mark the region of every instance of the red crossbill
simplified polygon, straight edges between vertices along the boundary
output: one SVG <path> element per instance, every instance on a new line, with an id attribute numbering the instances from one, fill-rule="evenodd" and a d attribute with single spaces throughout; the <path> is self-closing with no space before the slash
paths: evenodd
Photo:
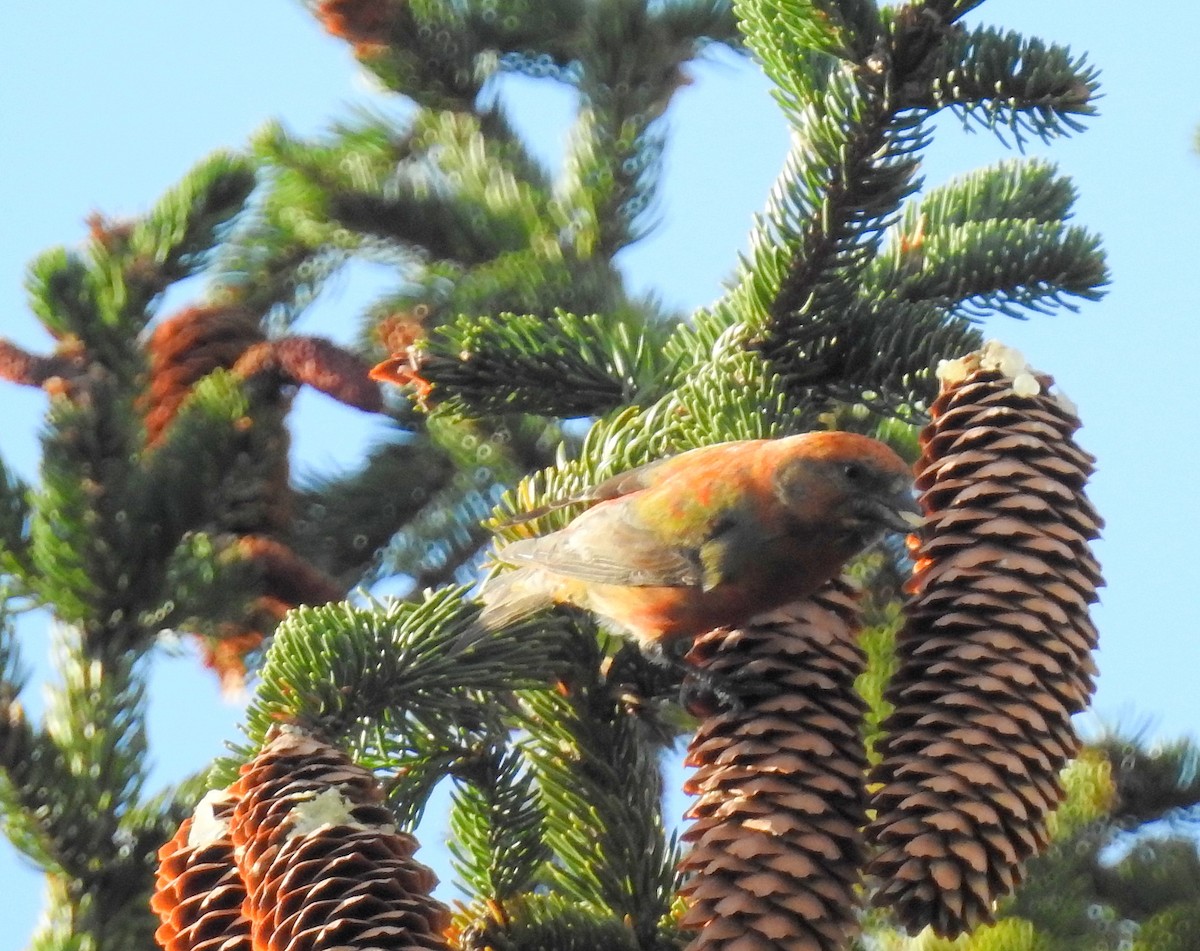
<path id="1" fill-rule="evenodd" d="M 776 439 L 734 441 L 688 451 L 612 477 L 573 501 L 593 505 L 562 529 L 543 536 L 513 542 L 499 549 L 498 560 L 516 567 L 489 580 L 480 594 L 485 605 L 476 624 L 458 639 L 457 648 L 554 604 L 567 604 L 591 611 L 656 654 L 668 643 L 726 625 L 737 625 L 757 614 L 814 592 L 838 573 L 847 561 L 888 531 L 908 531 L 921 522 L 908 465 L 887 446 L 869 437 L 845 432 L 817 432 Z"/>

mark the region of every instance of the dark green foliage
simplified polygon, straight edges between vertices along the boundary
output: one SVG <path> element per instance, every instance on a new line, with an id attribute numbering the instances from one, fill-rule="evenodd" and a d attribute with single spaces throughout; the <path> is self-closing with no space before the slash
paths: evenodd
<path id="1" fill-rule="evenodd" d="M 47 871 L 52 902 L 36 941 L 44 947 L 130 948 L 152 946 L 153 923 L 147 909 L 155 852 L 197 790 L 193 783 L 173 807 L 166 796 L 146 797 L 146 656 L 163 624 L 201 615 L 208 625 L 244 607 L 253 590 L 239 589 L 216 567 L 227 561 L 210 535 L 230 509 L 230 490 L 254 438 L 246 434 L 248 403 L 239 383 L 224 375 L 204 380 L 184 403 L 164 439 L 151 448 L 142 425 L 147 364 L 142 335 L 165 288 L 203 269 L 257 180 L 248 158 L 220 153 L 202 163 L 144 217 L 118 224 L 94 218 L 91 237 L 82 251 L 50 250 L 31 265 L 28 284 L 32 309 L 57 343 L 39 482 L 28 488 L 4 472 L 0 525 L 5 594 L 25 607 L 43 608 L 56 618 L 55 681 L 40 723 L 24 717 L 10 632 L 5 630 L 0 668 L 0 816 L 13 843 Z"/>
<path id="2" fill-rule="evenodd" d="M 216 511 L 223 520 L 232 503 L 227 499 L 214 500 L 207 497 L 226 480 L 227 473 L 243 467 L 251 452 L 252 433 L 237 425 L 249 411 L 249 403 L 239 382 L 229 374 L 218 371 L 203 379 L 191 392 L 163 437 L 146 455 L 144 469 L 137 480 L 144 494 L 140 502 L 144 509 L 138 521 L 159 526 L 147 543 L 154 546 L 147 554 L 147 560 L 159 561 L 171 551 L 181 538 L 181 530 L 212 523 Z M 248 473 L 238 472 L 238 476 L 250 481 Z"/>
<path id="3" fill-rule="evenodd" d="M 453 392 L 455 398 L 475 413 L 520 411 L 567 418 L 602 414 L 616 407 L 643 402 L 671 367 L 663 359 L 661 348 L 664 331 L 636 320 L 603 319 L 595 315 L 579 317 L 559 309 L 552 318 L 506 313 L 474 319 L 461 318 L 438 329 L 416 360 L 420 379 Z"/>
<path id="4" fill-rule="evenodd" d="M 347 478 L 342 475 L 310 477 L 296 498 L 297 518 L 291 531 L 296 550 L 331 577 L 344 580 L 347 587 L 365 575 L 378 556 L 379 549 L 418 514 L 428 502 L 431 493 L 441 492 L 454 477 L 455 468 L 447 453 L 433 441 L 415 433 L 403 441 L 389 442 L 374 449 L 360 470 Z"/>
<path id="5" fill-rule="evenodd" d="M 1113 867 L 1101 869 L 1100 889 L 1122 917 L 1143 921 L 1171 906 L 1198 902 L 1200 894 L 1200 848 L 1191 837 L 1160 838 L 1148 836 L 1137 842 L 1125 857 Z"/>
<path id="6" fill-rule="evenodd" d="M 1200 748 L 1193 742 L 1182 740 L 1159 745 L 1151 750 L 1136 739 L 1112 732 L 1101 739 L 1098 745 L 1105 751 L 1114 765 L 1116 789 L 1122 814 L 1135 821 L 1146 822 L 1170 817 L 1176 810 L 1190 810 L 1193 818 L 1197 818 L 1196 810 L 1200 797 Z"/>
<path id="7" fill-rule="evenodd" d="M 1045 140 L 1083 130 L 1082 119 L 1095 114 L 1094 101 L 1098 87 L 1098 71 L 1066 47 L 1020 36 L 1016 33 L 983 27 L 972 31 L 952 31 L 943 51 L 926 66 L 932 74 L 927 88 L 904 98 L 904 106 L 919 108 L 953 108 L 967 121 L 973 121 L 1001 135 L 1007 130 L 1019 146 L 1029 134 Z"/>
<path id="8" fill-rule="evenodd" d="M 262 684 L 247 714 L 249 738 L 259 741 L 276 718 L 291 717 L 316 723 L 332 735 L 344 735 L 376 709 L 386 717 L 403 716 L 428 725 L 440 720 L 453 721 L 445 714 L 468 701 L 457 696 L 468 688 L 498 690 L 512 685 L 505 672 L 496 670 L 487 663 L 495 647 L 490 642 L 459 658 L 448 657 L 445 647 L 464 631 L 472 616 L 462 609 L 463 589 L 444 588 L 419 602 L 398 601 L 380 608 L 336 604 L 298 609 L 281 625 L 261 674 Z M 519 651 L 528 669 L 527 680 L 535 681 L 546 676 L 546 642 L 514 632 L 506 649 Z M 428 698 L 428 706 L 413 706 L 423 697 Z"/>
<path id="9" fill-rule="evenodd" d="M 465 930 L 461 939 L 463 948 L 488 947 L 503 951 L 590 951 L 601 948 L 611 951 L 634 951 L 642 946 L 624 922 L 600 910 L 574 903 L 556 894 L 530 892 L 505 905 L 505 921 L 498 922 L 480 913 Z"/>
<path id="10" fill-rule="evenodd" d="M 1187 951 L 1194 946 L 1196 936 L 1200 931 L 1200 906 L 1194 900 L 1187 904 L 1183 904 L 1170 908 L 1149 921 L 1138 933 L 1137 938 L 1132 947 L 1137 951 Z"/>

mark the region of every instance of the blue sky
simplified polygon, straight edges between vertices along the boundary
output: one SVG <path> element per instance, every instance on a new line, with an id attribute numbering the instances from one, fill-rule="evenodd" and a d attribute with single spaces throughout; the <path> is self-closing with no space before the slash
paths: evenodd
<path id="1" fill-rule="evenodd" d="M 1191 146 L 1199 118 L 1191 42 L 1200 32 L 1200 9 L 1187 3 L 1149 13 L 1137 5 L 1079 0 L 988 0 L 979 18 L 1082 50 L 1102 69 L 1101 115 L 1084 134 L 1028 153 L 1045 154 L 1075 178 L 1080 191 L 1077 220 L 1103 235 L 1113 274 L 1111 293 L 1099 305 L 1022 323 L 996 317 L 986 332 L 1020 348 L 1077 403 L 1085 425 L 1078 440 L 1100 460 L 1090 495 L 1109 523 L 1098 550 L 1108 582 L 1095 616 L 1101 631 L 1098 717 L 1144 728 L 1152 736 L 1200 735 L 1200 637 L 1200 576 L 1196 556 L 1200 454 L 1190 428 L 1196 413 L 1185 400 L 1195 389 L 1200 236 L 1200 163 Z M 0 40 L 0 334 L 33 350 L 49 343 L 27 309 L 22 288 L 25 264 L 45 247 L 81 241 L 89 211 L 118 217 L 143 211 L 199 158 L 215 148 L 237 148 L 268 119 L 279 118 L 295 131 L 314 134 L 354 103 L 374 101 L 344 45 L 325 36 L 297 2 L 219 0 L 190 4 L 129 0 L 107 5 L 21 4 L 9 12 Z M 679 94 L 670 114 L 673 134 L 660 229 L 621 259 L 635 289 L 654 290 L 668 303 L 688 311 L 716 297 L 780 166 L 787 142 L 783 123 L 754 67 L 722 57 L 691 72 L 696 82 Z M 239 715 L 186 655 L 154 660 L 150 729 L 156 782 L 167 782 L 207 763 L 235 733 Z M 294 463 L 300 471 L 348 466 L 371 433 L 371 423 L 307 394 L 299 401 Z M 0 951 L 23 947 L 41 903 L 38 877 L 0 840 Z M 32 479 L 44 402 L 41 394 L 0 383 L 0 450 L 8 464 Z M 928 155 L 926 178 L 931 183 L 1009 155 L 993 136 L 944 122 Z M 549 161 L 559 153 L 568 98 L 522 82 L 516 116 Z M 26 702 L 36 716 L 47 634 L 45 624 L 23 624 L 26 656 L 37 674 Z M 307 332 L 338 333 L 318 318 L 352 306 L 332 292 L 303 327 Z"/>

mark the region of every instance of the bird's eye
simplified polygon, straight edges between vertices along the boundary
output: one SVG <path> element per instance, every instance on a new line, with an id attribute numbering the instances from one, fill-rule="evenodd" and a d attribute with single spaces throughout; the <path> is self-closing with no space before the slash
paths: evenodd
<path id="1" fill-rule="evenodd" d="M 843 465 L 843 473 L 845 478 L 852 482 L 856 482 L 862 479 L 865 473 L 863 467 L 858 462 L 850 462 Z"/>

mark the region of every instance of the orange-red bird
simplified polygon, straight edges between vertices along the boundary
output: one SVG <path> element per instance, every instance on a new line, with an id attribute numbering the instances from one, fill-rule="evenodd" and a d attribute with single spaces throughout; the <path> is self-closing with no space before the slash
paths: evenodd
<path id="1" fill-rule="evenodd" d="M 593 504 L 561 530 L 505 545 L 496 557 L 516 568 L 493 578 L 481 591 L 484 606 L 476 625 L 459 637 L 458 649 L 552 604 L 570 604 L 593 612 L 650 649 L 724 625 L 738 625 L 758 613 L 812 593 L 838 573 L 847 561 L 888 531 L 908 531 L 921 522 L 908 465 L 885 444 L 865 436 L 842 432 L 817 432 L 776 439 L 735 441 L 693 450 L 617 475 L 575 500 Z"/>

